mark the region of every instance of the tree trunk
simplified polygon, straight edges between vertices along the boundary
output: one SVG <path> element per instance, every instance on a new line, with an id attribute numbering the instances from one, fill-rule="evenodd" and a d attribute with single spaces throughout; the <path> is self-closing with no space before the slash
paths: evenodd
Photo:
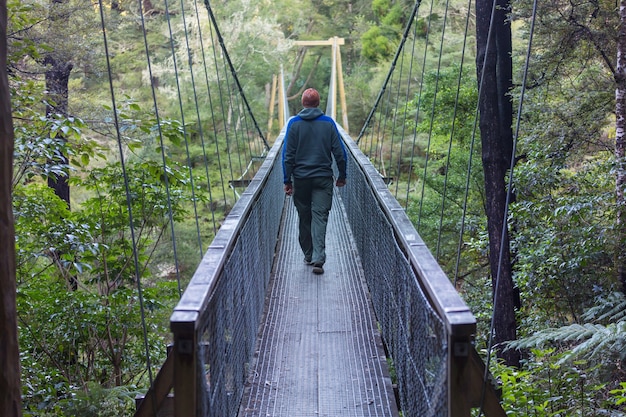
<path id="1" fill-rule="evenodd" d="M 48 55 L 44 60 L 44 64 L 48 66 L 45 74 L 46 88 L 53 102 L 47 105 L 47 115 L 56 114 L 67 115 L 67 110 L 69 90 L 68 84 L 73 64 L 59 60 L 52 55 Z M 66 175 L 50 174 L 48 178 L 48 186 L 53 189 L 58 196 L 67 203 L 70 208 L 70 202 L 69 171 Z M 66 155 L 62 155 L 60 163 L 67 165 L 68 160 Z"/>
<path id="2" fill-rule="evenodd" d="M 505 217 L 507 197 L 506 178 L 510 166 L 513 149 L 512 118 L 512 103 L 509 94 L 512 88 L 511 31 L 508 19 L 510 4 L 505 0 L 497 0 L 491 36 L 489 32 L 493 4 L 492 0 L 476 0 L 477 52 L 477 74 L 480 92 L 479 101 L 480 118 L 479 122 L 482 146 L 482 158 L 484 174 L 489 242 L 489 257 L 493 288 L 494 314 L 493 343 L 497 348 L 504 342 L 516 339 L 516 326 L 515 309 L 517 297 L 513 282 L 508 227 Z M 498 356 L 511 366 L 519 366 L 519 351 L 497 349 Z"/>
<path id="3" fill-rule="evenodd" d="M 46 89 L 50 98 L 47 103 L 46 112 L 47 116 L 58 114 L 66 117 L 68 112 L 69 80 L 73 66 L 70 61 L 59 59 L 53 51 L 45 57 L 43 62 L 46 66 L 45 77 Z M 54 173 L 50 173 L 47 180 L 48 186 L 54 190 L 56 195 L 65 202 L 70 209 L 69 167 L 64 175 Z M 50 21 L 65 23 L 70 21 L 67 14 L 62 13 L 58 15 L 54 9 L 55 5 L 66 3 L 68 0 L 51 0 Z M 78 286 L 77 279 L 73 276 L 69 276 L 67 280 L 68 284 L 71 289 L 76 290 Z M 61 154 L 55 163 L 61 164 L 65 166 L 70 165 L 66 154 Z M 60 259 L 63 254 L 55 250 L 51 254 L 56 264 Z M 59 133 L 56 138 L 65 141 L 65 138 Z"/>
<path id="4" fill-rule="evenodd" d="M 12 181 L 14 137 L 8 80 L 6 69 L 7 44 L 6 39 L 7 15 L 6 0 L 0 0 L 0 370 L 0 415 L 8 417 L 21 417 L 21 392 L 16 303 L 15 236 L 11 197 Z"/>
<path id="5" fill-rule="evenodd" d="M 615 146 L 616 168 L 617 172 L 616 179 L 616 203 L 617 207 L 616 226 L 617 232 L 616 265 L 618 279 L 621 284 L 622 292 L 626 295 L 626 202 L 624 192 L 626 185 L 626 140 L 625 136 L 626 120 L 626 0 L 621 0 L 619 9 L 620 23 L 617 42 L 617 58 L 615 79 L 616 83 L 616 135 Z"/>

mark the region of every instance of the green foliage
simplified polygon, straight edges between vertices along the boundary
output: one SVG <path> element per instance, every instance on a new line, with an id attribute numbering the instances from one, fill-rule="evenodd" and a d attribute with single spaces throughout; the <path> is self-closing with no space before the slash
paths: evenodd
<path id="1" fill-rule="evenodd" d="M 503 384 L 505 409 L 515 411 L 515 415 L 559 416 L 564 415 L 622 415 L 626 412 L 623 381 L 626 358 L 626 299 L 623 293 L 613 293 L 605 297 L 597 297 L 595 306 L 587 310 L 582 316 L 587 322 L 580 324 L 576 323 L 556 328 L 547 328 L 516 341 L 510 342 L 507 348 L 528 350 L 528 358 L 523 364 L 522 371 L 498 366 L 496 373 Z"/>
<path id="2" fill-rule="evenodd" d="M 581 324 L 576 323 L 558 328 L 551 328 L 542 330 L 519 341 L 512 342 L 511 346 L 519 348 L 542 345 L 548 341 L 556 341 L 562 344 L 578 344 L 562 360 L 568 360 L 576 357 L 580 357 L 592 359 L 608 359 L 623 356 L 626 351 L 626 322 L 622 321 L 623 322 L 613 323 L 606 325 L 587 323 Z M 620 358 L 622 361 L 626 358 Z"/>
<path id="3" fill-rule="evenodd" d="M 135 397 L 143 392 L 136 390 L 131 386 L 127 387 L 122 387 L 104 388 L 98 384 L 92 382 L 88 384 L 88 389 L 76 391 L 70 400 L 60 402 L 59 408 L 63 409 L 65 415 L 71 416 L 92 417 L 116 417 L 133 414 L 135 410 Z"/>
<path id="4" fill-rule="evenodd" d="M 596 305 L 585 312 L 581 318 L 586 321 L 580 324 L 576 323 L 556 328 L 546 328 L 526 337 L 510 343 L 510 347 L 520 349 L 535 347 L 541 347 L 548 344 L 554 344 L 569 349 L 562 355 L 561 362 L 570 362 L 578 360 L 599 364 L 604 368 L 613 371 L 616 363 L 626 363 L 626 299 L 623 293 L 612 293 L 607 297 L 597 296 Z"/>
<path id="5" fill-rule="evenodd" d="M 486 245 L 484 232 L 486 227 L 482 214 L 482 176 L 479 147 L 473 143 L 473 130 L 477 100 L 476 86 L 465 67 L 459 84 L 460 69 L 457 64 L 441 70 L 439 74 L 428 72 L 424 75 L 423 91 L 409 102 L 408 108 L 411 124 L 406 129 L 414 129 L 418 134 L 412 153 L 414 168 L 413 176 L 422 180 L 415 186 L 414 203 L 410 205 L 409 214 L 423 239 L 439 258 L 440 263 L 450 275 L 454 275 L 456 256 L 463 209 L 467 210 L 464 228 L 464 241 L 476 243 L 480 239 L 480 245 Z M 465 274 L 484 262 L 485 250 L 480 248 L 476 251 L 464 259 L 461 268 L 461 275 Z M 465 201 L 468 172 L 470 176 L 469 192 Z M 481 272 L 477 271 L 470 279 L 479 279 Z M 417 126 L 411 125 L 417 119 Z"/>
<path id="6" fill-rule="evenodd" d="M 389 27 L 394 28 L 394 31 L 401 34 L 404 17 L 403 11 L 400 5 L 396 3 L 394 5 L 387 9 L 388 10 L 381 22 L 384 27 Z"/>
<path id="7" fill-rule="evenodd" d="M 533 348 L 528 358 L 523 363 L 522 369 L 508 367 L 497 363 L 494 368 L 494 375 L 502 386 L 502 404 L 508 416 L 528 416 L 545 417 L 568 416 L 593 416 L 606 415 L 621 416 L 626 411 L 620 403 L 622 391 L 609 389 L 609 384 L 595 381 L 592 375 L 595 369 L 583 360 L 563 365 L 561 355 L 553 349 L 542 350 Z"/>
<path id="8" fill-rule="evenodd" d="M 390 58 L 393 54 L 394 50 L 394 45 L 384 33 L 382 29 L 376 26 L 373 26 L 363 35 L 361 41 L 363 46 L 361 52 L 362 56 L 372 61 L 376 62 Z"/>
<path id="9" fill-rule="evenodd" d="M 533 300 L 533 304 L 528 306 L 540 322 L 548 320 L 558 325 L 579 317 L 583 310 L 591 306 L 592 300 L 590 296 L 611 288 L 611 280 L 598 280 L 599 272 L 610 276 L 611 258 L 609 248 L 612 244 L 613 195 L 610 171 L 612 162 L 602 158 L 588 159 L 575 168 L 557 170 L 529 161 L 519 166 L 517 178 L 521 197 L 528 187 L 536 197 L 522 197 L 511 208 L 518 229 L 512 245 L 517 253 L 516 280 L 525 300 Z M 548 171 L 541 184 L 526 185 L 530 181 L 536 181 L 538 171 Z M 536 313 L 545 313 L 542 319 Z"/>
<path id="10" fill-rule="evenodd" d="M 361 53 L 362 57 L 372 62 L 377 63 L 384 62 L 393 56 L 402 34 L 404 24 L 406 23 L 408 11 L 404 7 L 403 2 L 393 2 L 389 0 L 377 0 L 372 3 L 372 9 L 377 20 L 368 26 L 370 27 L 361 35 Z"/>
<path id="11" fill-rule="evenodd" d="M 620 382 L 619 387 L 619 388 L 614 389 L 609 392 L 611 395 L 614 402 L 616 406 L 623 406 L 626 402 L 626 382 Z"/>
<path id="12" fill-rule="evenodd" d="M 24 78 L 13 77 L 11 81 L 12 103 L 13 108 L 15 141 L 13 179 L 13 186 L 41 179 L 46 179 L 51 175 L 70 177 L 70 172 L 86 167 L 96 158 L 103 158 L 104 148 L 96 141 L 86 135 L 87 125 L 81 118 L 56 114 L 46 114 L 46 108 L 44 104 L 46 99 L 43 83 Z"/>
<path id="13" fill-rule="evenodd" d="M 613 76 L 607 69 L 606 57 L 615 57 L 614 40 L 610 28 L 618 17 L 610 3 L 600 2 L 594 5 L 559 2 L 543 5 L 538 13 L 547 19 L 540 19 L 535 31 L 533 47 L 536 51 L 530 67 L 528 88 L 525 93 L 518 145 L 518 162 L 514 171 L 516 203 L 512 205 L 515 232 L 513 245 L 516 256 L 515 278 L 522 293 L 522 301 L 530 300 L 524 309 L 522 335 L 531 334 L 544 327 L 557 327 L 580 321 L 582 312 L 592 306 L 595 297 L 615 290 L 613 255 L 615 251 L 615 178 L 612 140 L 609 135 L 615 105 Z M 529 11 L 526 4 L 518 3 L 518 12 L 523 16 Z M 519 34 L 526 38 L 528 26 L 522 25 Z M 517 90 L 513 95 L 515 100 L 519 100 Z M 560 19 L 565 13 L 569 19 Z"/>
<path id="14" fill-rule="evenodd" d="M 145 386 L 145 355 L 140 313 L 137 297 L 132 290 L 121 289 L 106 297 L 102 296 L 86 287 L 73 292 L 57 280 L 41 276 L 27 285 L 20 286 L 18 297 L 20 340 L 22 355 L 25 406 L 27 410 L 52 409 L 63 410 L 56 415 L 78 415 L 73 413 L 77 393 L 85 399 L 89 396 L 98 397 L 90 392 L 98 385 L 88 381 L 95 381 L 103 387 L 128 387 L 117 389 L 122 391 L 135 383 Z M 152 289 L 145 291 L 146 317 L 149 324 L 148 343 L 152 357 L 160 363 L 165 352 L 161 337 L 167 332 L 166 319 L 172 310 L 171 302 L 165 303 L 177 294 L 171 284 L 163 283 Z M 125 407 L 133 406 L 127 397 Z M 102 408 L 101 404 L 95 403 L 91 407 Z"/>
<path id="15" fill-rule="evenodd" d="M 25 386 L 26 407 L 65 410 L 63 415 L 73 415 L 75 392 L 82 391 L 89 393 L 88 381 L 97 381 L 104 387 L 125 386 L 132 383 L 144 383 L 145 364 L 144 335 L 148 337 L 149 352 L 161 363 L 164 352 L 164 338 L 167 334 L 167 319 L 179 295 L 176 281 L 148 282 L 148 266 L 150 255 L 169 221 L 162 174 L 153 164 L 138 164 L 127 171 L 132 175 L 143 180 L 131 186 L 132 208 L 136 212 L 135 243 L 130 240 L 126 199 L 119 168 L 107 167 L 92 170 L 84 184 L 95 196 L 85 201 L 80 210 L 70 213 L 64 203 L 46 187 L 35 184 L 17 188 L 15 196 L 19 287 L 18 306 Z M 133 262 L 133 251 L 137 251 L 144 289 L 143 296 L 144 313 L 141 312 L 135 284 L 137 277 Z M 182 218 L 181 199 L 173 199 L 174 218 Z M 142 318 L 149 324 L 148 333 L 143 335 Z M 171 187 L 180 185 L 172 174 Z"/>
<path id="16" fill-rule="evenodd" d="M 72 185 L 88 196 L 74 212 L 46 186 L 34 181 L 19 182 L 14 189 L 14 204 L 18 274 L 18 308 L 23 366 L 25 407 L 35 413 L 37 409 L 56 410 L 53 415 L 113 415 L 133 406 L 122 389 L 93 391 L 94 381 L 103 387 L 145 386 L 145 336 L 156 364 L 162 363 L 167 333 L 167 320 L 179 295 L 179 283 L 169 280 L 150 281 L 152 256 L 172 222 L 183 221 L 190 200 L 188 174 L 171 160 L 165 171 L 159 162 L 131 159 L 126 164 L 126 183 L 120 165 L 115 162 L 72 176 Z M 29 153 L 28 158 L 21 154 L 27 147 L 17 147 L 18 159 L 34 161 L 23 170 L 23 178 L 46 177 L 46 173 Z M 108 414 L 89 414 L 91 409 L 102 409 L 93 400 L 112 401 Z M 143 283 L 142 313 L 136 291 L 138 274 Z M 131 240 L 127 196 L 135 221 Z M 198 201 L 203 201 L 202 190 L 197 190 Z M 148 327 L 145 334 L 141 322 L 145 319 Z M 43 138 L 43 148 L 51 142 Z"/>
<path id="17" fill-rule="evenodd" d="M 384 16 L 391 6 L 391 1 L 389 0 L 374 0 L 371 5 L 372 9 L 377 17 L 384 17 Z"/>
<path id="18" fill-rule="evenodd" d="M 33 39 L 19 35 L 40 21 L 41 16 L 36 5 L 19 0 L 8 0 L 6 4 L 7 10 L 11 12 L 8 15 L 8 23 L 7 40 L 8 46 L 7 55 L 7 63 L 12 66 L 28 55 L 36 59 L 40 56 L 39 51 L 39 47 Z"/>
<path id="19" fill-rule="evenodd" d="M 16 221 L 16 254 L 18 283 L 25 284 L 37 279 L 42 275 L 47 275 L 51 269 L 55 269 L 58 276 L 65 280 L 69 281 L 70 277 L 87 267 L 81 260 L 81 254 L 98 252 L 98 244 L 93 242 L 92 230 L 68 210 L 67 204 L 56 196 L 50 188 L 41 184 L 33 183 L 26 186 L 17 186 L 14 190 L 13 208 Z"/>
<path id="20" fill-rule="evenodd" d="M 622 293 L 616 292 L 608 294 L 606 297 L 597 297 L 596 301 L 596 305 L 590 308 L 584 313 L 582 317 L 585 321 L 601 323 L 614 323 L 624 321 L 626 321 L 626 296 Z"/>
<path id="21" fill-rule="evenodd" d="M 18 123 L 15 130 L 14 185 L 24 181 L 32 181 L 35 176 L 46 178 L 53 175 L 69 177 L 72 169 L 88 166 L 93 157 L 101 154 L 101 147 L 94 141 L 83 138 L 82 131 L 86 126 L 81 119 L 56 114 L 30 119 L 30 123 Z"/>

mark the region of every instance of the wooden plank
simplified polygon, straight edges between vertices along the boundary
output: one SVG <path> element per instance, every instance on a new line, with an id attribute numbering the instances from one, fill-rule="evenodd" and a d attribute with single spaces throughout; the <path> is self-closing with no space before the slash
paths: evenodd
<path id="1" fill-rule="evenodd" d="M 174 362 L 171 355 L 168 355 L 165 362 L 159 371 L 152 385 L 144 397 L 136 398 L 137 410 L 134 417 L 152 417 L 156 416 L 161 417 L 173 416 L 173 408 L 170 403 L 171 412 L 166 411 L 165 402 L 173 386 Z"/>
<path id="2" fill-rule="evenodd" d="M 156 413 L 157 414 L 149 414 L 150 417 L 175 417 L 174 410 L 174 398 L 173 394 L 169 394 L 163 401 L 160 406 Z M 143 401 L 145 397 L 137 397 L 135 400 L 137 409 Z"/>
<path id="3" fill-rule="evenodd" d="M 490 372 L 487 376 L 488 380 L 484 382 L 485 372 L 485 365 L 475 349 L 471 347 L 465 374 L 465 389 L 472 408 L 477 408 L 482 406 L 483 414 L 487 417 L 506 417 L 506 414 L 500 403 L 500 398 L 501 394 L 495 385 L 495 381 L 493 381 Z"/>
<path id="4" fill-rule="evenodd" d="M 294 41 L 294 44 L 300 46 L 332 46 L 336 41 L 336 45 L 344 45 L 345 43 L 345 39 L 343 38 L 330 38 L 330 39 L 323 41 L 324 40 L 320 40 L 314 41 L 316 40 L 304 41 Z"/>

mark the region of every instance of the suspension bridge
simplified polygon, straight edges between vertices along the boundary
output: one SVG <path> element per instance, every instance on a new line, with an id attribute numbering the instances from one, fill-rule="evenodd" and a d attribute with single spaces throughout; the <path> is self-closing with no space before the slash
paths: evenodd
<path id="1" fill-rule="evenodd" d="M 213 137 L 220 170 L 222 184 L 228 184 L 237 201 L 219 226 L 169 320 L 173 343 L 144 397 L 138 398 L 136 416 L 400 416 L 469 416 L 476 412 L 489 416 L 504 416 L 497 390 L 474 346 L 477 321 L 438 262 L 442 248 L 428 248 L 407 214 L 412 196 L 418 186 L 410 177 L 401 182 L 402 172 L 412 172 L 419 109 L 409 102 L 424 89 L 424 67 L 419 78 L 415 72 L 421 58 L 415 49 L 420 37 L 416 32 L 420 1 L 415 4 L 392 65 L 370 114 L 357 139 L 349 135 L 340 48 L 343 38 L 300 42 L 299 47 L 331 46 L 332 61 L 326 113 L 336 119 L 348 153 L 348 185 L 336 190 L 328 228 L 326 273 L 319 278 L 304 264 L 297 243 L 297 220 L 291 199 L 283 194 L 281 160 L 284 128 L 271 145 L 251 111 L 210 5 L 206 1 L 211 44 L 201 47 L 214 53 L 202 58 L 200 67 L 178 61 L 174 45 L 189 45 L 188 33 L 171 45 L 183 126 L 187 126 L 178 75 L 186 64 L 196 103 L 197 134 L 203 142 Z M 283 71 L 273 80 L 270 109 L 278 108 L 277 119 L 282 127 L 290 117 Z M 212 134 L 204 130 L 197 99 L 204 81 L 212 112 L 222 112 Z M 218 133 L 226 136 L 227 160 L 218 160 L 225 150 L 219 150 Z M 146 39 L 149 77 L 154 80 L 149 45 Z M 443 46 L 446 21 L 438 27 Z M 440 224 L 447 217 L 443 195 Z M 152 85 L 158 127 L 158 98 Z M 103 33 L 106 45 L 106 23 L 103 15 Z M 458 74 L 463 73 L 463 54 Z M 194 17 L 202 15 L 196 6 Z"/>

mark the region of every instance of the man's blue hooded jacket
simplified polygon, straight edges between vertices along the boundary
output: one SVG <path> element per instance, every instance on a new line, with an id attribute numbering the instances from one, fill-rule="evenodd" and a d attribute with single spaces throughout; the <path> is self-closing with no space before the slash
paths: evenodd
<path id="1" fill-rule="evenodd" d="M 305 108 L 288 121 L 282 155 L 284 179 L 285 184 L 291 183 L 293 178 L 333 177 L 332 162 L 333 155 L 339 172 L 337 180 L 346 180 L 347 154 L 336 125 L 333 119 L 325 114 L 318 108 Z"/>

